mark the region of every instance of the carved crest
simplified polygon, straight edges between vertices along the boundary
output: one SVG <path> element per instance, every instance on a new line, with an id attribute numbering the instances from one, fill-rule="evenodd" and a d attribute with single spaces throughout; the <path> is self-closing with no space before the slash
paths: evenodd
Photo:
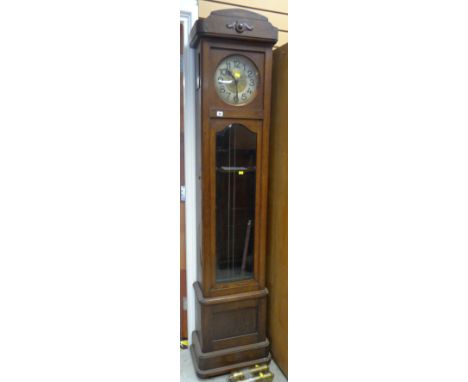
<path id="1" fill-rule="evenodd" d="M 253 27 L 246 23 L 240 22 L 237 19 L 236 21 L 226 25 L 227 28 L 230 29 L 235 29 L 237 33 L 242 33 L 246 30 L 251 31 L 254 29 Z"/>

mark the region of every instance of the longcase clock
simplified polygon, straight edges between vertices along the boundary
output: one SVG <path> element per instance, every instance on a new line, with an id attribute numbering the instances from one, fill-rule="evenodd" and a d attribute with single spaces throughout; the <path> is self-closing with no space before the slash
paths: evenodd
<path id="1" fill-rule="evenodd" d="M 268 144 L 269 138 L 272 48 L 277 40 L 277 30 L 261 15 L 243 10 L 230 9 L 212 12 L 208 18 L 198 20 L 191 31 L 191 46 L 197 53 L 197 147 L 199 186 L 199 228 L 201 245 L 198 252 L 197 279 L 194 285 L 197 302 L 196 312 L 196 329 L 192 335 L 191 351 L 197 373 L 201 378 L 223 374 L 235 369 L 270 361 L 269 342 L 266 336 L 266 304 L 268 292 L 265 285 L 267 188 L 268 184 Z"/>

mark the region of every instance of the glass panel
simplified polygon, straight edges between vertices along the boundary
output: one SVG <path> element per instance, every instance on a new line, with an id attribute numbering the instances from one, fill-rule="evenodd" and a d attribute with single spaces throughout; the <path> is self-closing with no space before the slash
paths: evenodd
<path id="1" fill-rule="evenodd" d="M 257 136 L 243 125 L 237 124 L 232 124 L 216 134 L 216 269 L 216 280 L 219 283 L 253 278 L 255 215 L 256 169 L 256 146 Z"/>

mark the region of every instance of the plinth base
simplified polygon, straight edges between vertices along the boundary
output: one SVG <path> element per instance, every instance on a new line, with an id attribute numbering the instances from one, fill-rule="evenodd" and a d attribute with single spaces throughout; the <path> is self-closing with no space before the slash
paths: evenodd
<path id="1" fill-rule="evenodd" d="M 193 344 L 190 347 L 192 358 L 196 373 L 201 378 L 206 378 L 229 373 L 231 371 L 251 366 L 262 363 L 269 363 L 271 359 L 269 351 L 269 343 L 268 339 L 262 342 L 203 353 L 201 348 L 197 331 L 194 331 L 192 337 Z"/>

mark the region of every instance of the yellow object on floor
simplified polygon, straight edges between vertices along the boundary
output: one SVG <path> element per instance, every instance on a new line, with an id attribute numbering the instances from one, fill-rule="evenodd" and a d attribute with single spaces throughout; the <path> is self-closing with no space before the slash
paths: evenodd
<path id="1" fill-rule="evenodd" d="M 183 349 L 187 349 L 188 347 L 188 340 L 181 340 L 180 343 L 180 348 Z"/>
<path id="2" fill-rule="evenodd" d="M 262 381 L 267 382 L 273 381 L 274 375 L 270 372 L 268 364 L 260 365 L 256 364 L 255 367 L 238 371 L 233 372 L 229 377 L 228 382 L 258 382 Z"/>

